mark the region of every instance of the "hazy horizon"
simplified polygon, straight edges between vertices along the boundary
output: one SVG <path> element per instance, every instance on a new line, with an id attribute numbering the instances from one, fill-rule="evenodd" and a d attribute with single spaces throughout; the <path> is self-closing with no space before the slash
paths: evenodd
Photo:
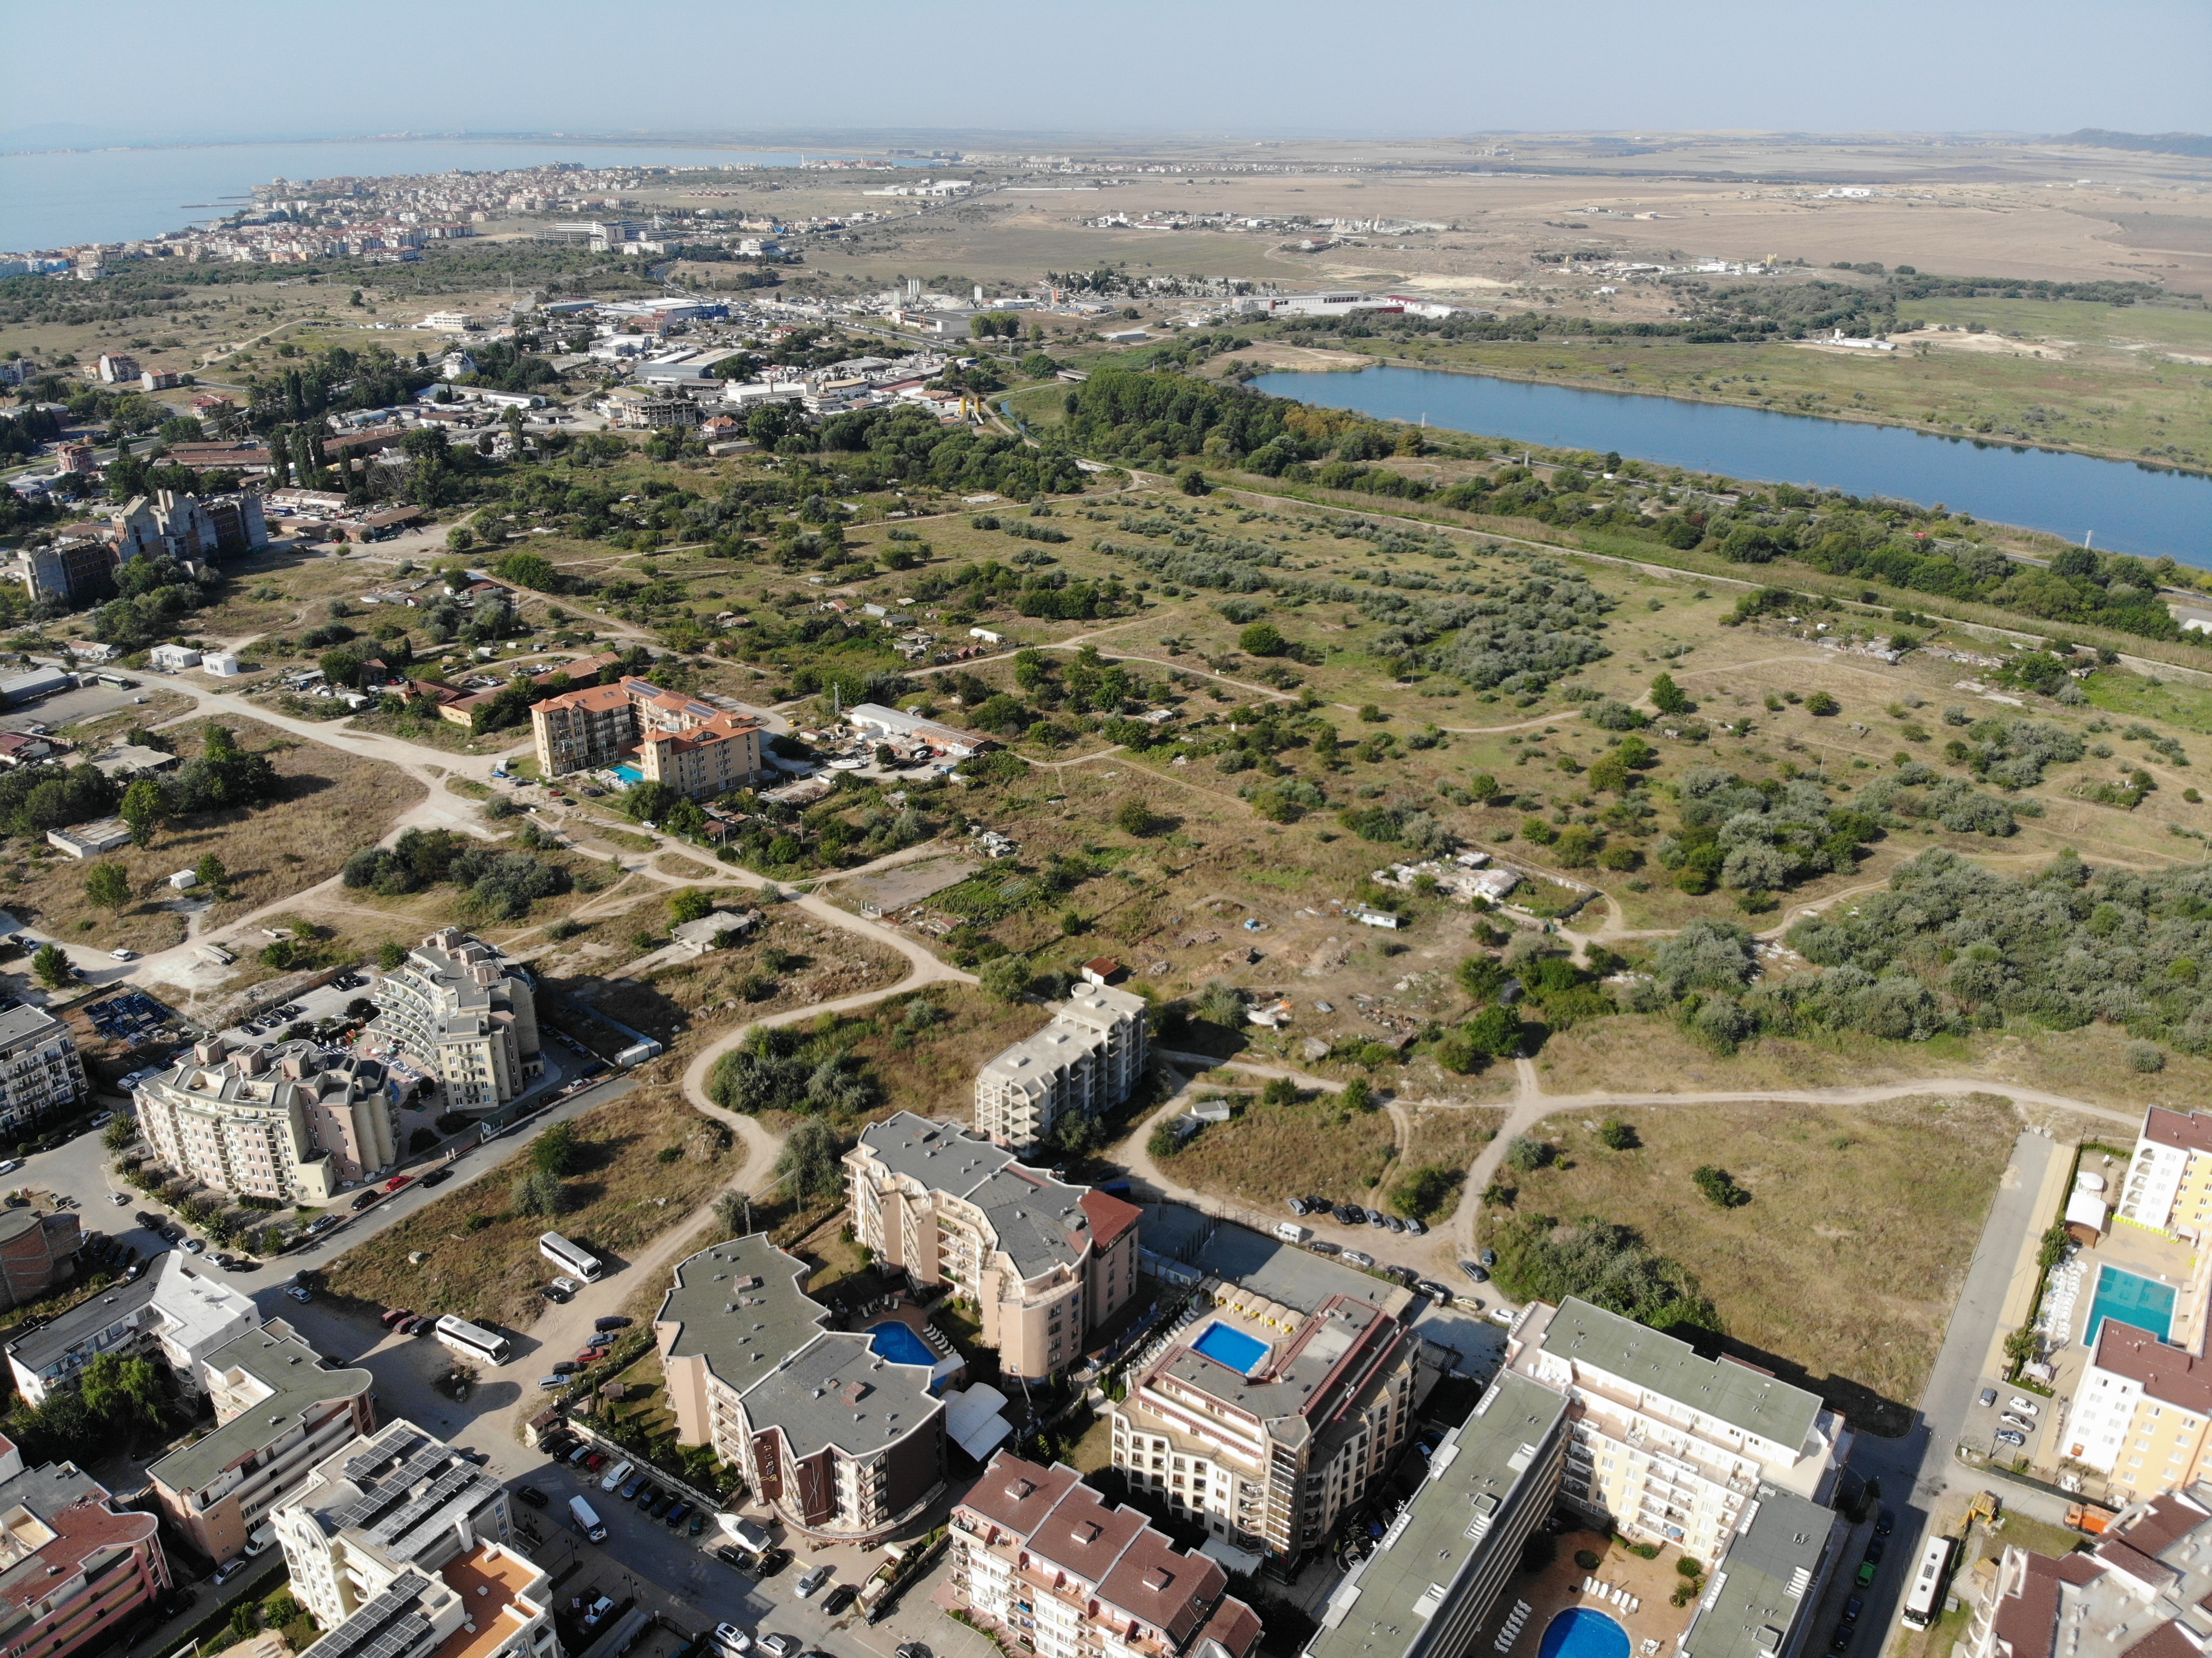
<path id="1" fill-rule="evenodd" d="M 720 139 L 999 135 L 1008 139 L 1398 140 L 1513 133 L 2044 136 L 2094 127 L 2145 134 L 2212 130 L 2212 9 L 2194 0 L 2121 0 L 2092 10 L 2043 0 L 1874 1 L 1842 19 L 1729 0 L 1657 10 L 1611 0 L 1584 5 L 1572 18 L 1491 0 L 1413 0 L 1366 15 L 1296 0 L 1190 9 L 1146 0 L 1074 16 L 969 7 L 954 21 L 864 0 L 835 15 L 738 4 L 707 15 L 671 10 L 655 35 L 575 0 L 495 0 L 464 9 L 401 0 L 381 9 L 308 13 L 268 0 L 226 0 L 191 11 L 139 0 L 21 13 L 11 26 L 21 65 L 74 62 L 96 32 L 103 85 L 173 89 L 177 98 L 140 97 L 125 114 L 91 113 L 81 77 L 19 74 L 0 145 L 11 149 L 422 137 Z"/>

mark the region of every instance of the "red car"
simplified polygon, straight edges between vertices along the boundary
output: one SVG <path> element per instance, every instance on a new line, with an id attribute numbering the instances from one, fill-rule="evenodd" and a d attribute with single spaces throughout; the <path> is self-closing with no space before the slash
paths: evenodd
<path id="1" fill-rule="evenodd" d="M 380 1321 L 387 1329 L 395 1327 L 404 1319 L 410 1316 L 409 1309 L 387 1309 L 380 1317 Z"/>
<path id="2" fill-rule="evenodd" d="M 594 1473 L 605 1465 L 606 1460 L 605 1454 L 595 1452 L 585 1459 L 585 1467 Z"/>
<path id="3" fill-rule="evenodd" d="M 605 1356 L 603 1351 L 596 1348 L 586 1348 L 574 1355 L 575 1361 L 581 1365 L 587 1365 L 596 1363 Z"/>
<path id="4" fill-rule="evenodd" d="M 386 1182 L 384 1189 L 387 1192 L 396 1192 L 412 1181 L 413 1176 L 404 1175 L 394 1177 Z"/>

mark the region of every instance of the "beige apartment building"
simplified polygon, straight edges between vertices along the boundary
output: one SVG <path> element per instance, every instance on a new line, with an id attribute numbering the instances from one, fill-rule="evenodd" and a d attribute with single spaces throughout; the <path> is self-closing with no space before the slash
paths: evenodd
<path id="1" fill-rule="evenodd" d="M 439 1084 L 444 1109 L 466 1114 L 489 1112 L 523 1092 L 544 1068 L 532 981 L 525 969 L 504 963 L 493 949 L 456 928 L 434 932 L 376 983 L 371 997 L 379 1010 L 367 1032 L 370 1040 L 389 1043 L 397 1054 Z"/>
<path id="2" fill-rule="evenodd" d="M 2113 1199 L 2117 1218 L 2156 1231 L 2202 1243 L 2212 1222 L 2212 1113 L 2183 1113 L 2154 1105 L 2147 1110 L 2121 1189 Z"/>
<path id="3" fill-rule="evenodd" d="M 2212 1442 L 2212 1365 L 2203 1357 L 2159 1340 L 2151 1333 L 2107 1316 L 2101 1323 L 2092 1358 L 2075 1393 L 2057 1441 L 2067 1458 L 2107 1475 L 2112 1500 L 2123 1503 L 2197 1485 L 2212 1473 L 2206 1466 Z"/>
<path id="4" fill-rule="evenodd" d="M 44 1009 L 26 1005 L 0 1012 L 0 1129 L 12 1138 L 22 1135 L 88 1096 L 86 1073 L 68 1026 Z"/>
<path id="5" fill-rule="evenodd" d="M 326 1450 L 272 1516 L 275 1536 L 283 1550 L 294 1594 L 326 1630 L 337 1631 L 411 1572 L 429 1579 L 485 1547 L 501 1548 L 510 1541 L 513 1522 L 507 1489 L 494 1473 L 471 1464 L 453 1448 L 409 1421 L 395 1420 L 370 1435 L 353 1436 Z"/>
<path id="6" fill-rule="evenodd" d="M 1322 1541 L 1338 1518 L 1368 1496 L 1407 1440 L 1420 1406 L 1443 1370 L 1441 1355 L 1379 1303 L 1408 1299 L 1376 1282 L 1376 1301 L 1352 1293 L 1329 1293 L 1310 1315 L 1224 1289 L 1217 1298 L 1218 1312 L 1184 1327 L 1131 1382 L 1127 1396 L 1112 1412 L 1112 1464 L 1175 1513 L 1238 1547 L 1292 1562 Z M 1347 1268 L 1330 1267 L 1350 1281 L 1360 1278 Z"/>
<path id="7" fill-rule="evenodd" d="M 237 1556 L 250 1544 L 273 1541 L 270 1514 L 303 1483 L 318 1461 L 374 1426 L 373 1378 L 367 1370 L 328 1368 L 320 1356 L 280 1320 L 249 1332 L 204 1359 L 202 1376 L 215 1408 L 216 1428 L 153 1463 L 147 1471 L 154 1493 L 173 1525 L 205 1556 L 220 1562 Z"/>
<path id="8" fill-rule="evenodd" d="M 866 1333 L 826 1330 L 827 1309 L 804 1293 L 807 1267 L 759 1233 L 714 1246 L 679 1263 L 653 1324 L 680 1444 L 708 1444 L 792 1529 L 819 1540 L 870 1544 L 890 1535 L 936 1499 L 944 1482 L 945 1406 L 932 1393 L 933 1367 L 893 1362 L 875 1352 Z"/>
<path id="9" fill-rule="evenodd" d="M 541 773 L 549 777 L 632 763 L 646 780 L 663 782 L 692 799 L 709 799 L 750 783 L 763 769 L 761 721 L 750 715 L 723 709 L 627 676 L 614 685 L 586 687 L 538 702 L 532 708 L 532 732 Z"/>
<path id="10" fill-rule="evenodd" d="M 849 1210 L 855 1235 L 882 1264 L 901 1267 L 918 1287 L 947 1284 L 977 1309 L 983 1343 L 997 1350 L 1004 1374 L 1035 1381 L 1058 1375 L 1082 1356 L 1087 1337 L 1119 1313 L 1135 1292 L 1139 1209 L 1115 1197 L 1062 1182 L 1016 1161 L 1012 1151 L 949 1125 L 903 1112 L 866 1129 L 846 1158 Z"/>
<path id="11" fill-rule="evenodd" d="M 312 1206 L 325 1205 L 343 1187 L 389 1169 L 399 1158 L 396 1112 L 386 1090 L 386 1068 L 376 1061 L 332 1054 L 306 1040 L 281 1043 L 273 1053 L 249 1048 L 233 1054 L 221 1037 L 198 1043 L 187 1060 L 138 1085 L 136 1100 L 141 1132 L 161 1163 L 207 1186 L 235 1194 Z"/>
<path id="12" fill-rule="evenodd" d="M 1110 1506 L 1071 1468 L 1059 1463 L 1048 1468 L 1000 1452 L 952 1514 L 950 1530 L 950 1588 L 966 1611 L 1013 1646 L 1049 1658 L 1249 1658 L 1263 1628 L 1253 1609 L 1228 1593 L 1223 1566 L 1203 1554 L 1184 1552 L 1134 1509 Z"/>
<path id="13" fill-rule="evenodd" d="M 1042 1150 L 1062 1117 L 1073 1114 L 1097 1117 L 1127 1097 L 1142 1077 L 1147 1055 L 1147 1004 L 1131 993 L 1089 983 L 1073 988 L 1066 1000 L 1054 1006 L 1052 1020 L 1043 1029 L 995 1055 L 977 1073 L 974 1126 L 981 1134 L 1024 1157 Z"/>
<path id="14" fill-rule="evenodd" d="M 1825 1506 L 1848 1455 L 1852 1436 L 1840 1415 L 1826 1408 L 1819 1396 L 1731 1359 L 1704 1360 L 1686 1343 L 1576 1298 L 1556 1307 L 1534 1303 L 1519 1315 L 1507 1343 L 1508 1367 L 1567 1396 L 1571 1425 L 1560 1500 L 1586 1516 L 1635 1540 L 1673 1544 L 1699 1560 L 1717 1560 L 1743 1526 L 1763 1485 Z"/>

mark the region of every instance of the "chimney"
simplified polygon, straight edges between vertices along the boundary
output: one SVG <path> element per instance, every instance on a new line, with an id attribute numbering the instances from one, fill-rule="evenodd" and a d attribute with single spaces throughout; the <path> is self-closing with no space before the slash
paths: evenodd
<path id="1" fill-rule="evenodd" d="M 311 1053 L 295 1050 L 285 1054 L 281 1062 L 281 1072 L 285 1078 L 295 1081 L 301 1080 L 313 1073 L 313 1061 Z"/>
<path id="2" fill-rule="evenodd" d="M 251 1077 L 261 1074 L 266 1067 L 266 1059 L 258 1048 L 246 1049 L 238 1055 L 238 1065 L 240 1074 Z"/>
<path id="3" fill-rule="evenodd" d="M 227 1043 L 218 1035 L 206 1038 L 194 1046 L 193 1054 L 196 1063 L 204 1066 L 211 1066 L 220 1062 L 228 1051 Z"/>

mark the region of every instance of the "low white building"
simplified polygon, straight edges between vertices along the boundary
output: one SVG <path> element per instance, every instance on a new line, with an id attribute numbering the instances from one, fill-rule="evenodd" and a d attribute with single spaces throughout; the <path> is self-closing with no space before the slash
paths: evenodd
<path id="1" fill-rule="evenodd" d="M 198 665 L 202 660 L 202 653 L 191 647 L 173 643 L 154 646 L 148 654 L 149 665 L 155 671 L 173 673 L 185 671 Z"/>
<path id="2" fill-rule="evenodd" d="M 8 1343 L 5 1351 L 17 1392 L 33 1406 L 44 1404 L 57 1390 L 72 1386 L 83 1369 L 103 1353 L 147 1354 L 160 1359 L 188 1395 L 205 1391 L 201 1366 L 205 1359 L 263 1321 L 252 1300 L 189 1266 L 190 1255 L 169 1250 L 137 1283 L 116 1285 Z"/>
<path id="3" fill-rule="evenodd" d="M 201 665 L 204 671 L 212 677 L 239 677 L 243 671 L 242 665 L 235 654 L 225 652 L 210 653 L 204 657 Z"/>

